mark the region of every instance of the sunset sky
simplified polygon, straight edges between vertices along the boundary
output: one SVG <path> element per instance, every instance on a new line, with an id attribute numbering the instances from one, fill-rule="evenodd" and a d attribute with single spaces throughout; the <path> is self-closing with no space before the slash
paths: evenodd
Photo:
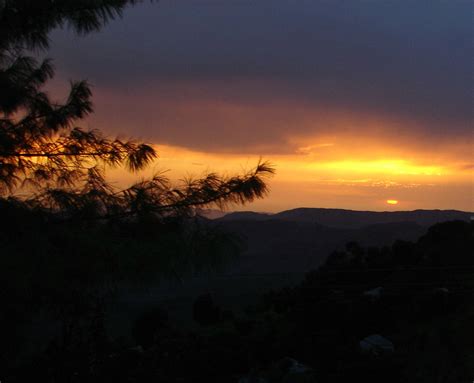
<path id="1" fill-rule="evenodd" d="M 301 206 L 343 208 L 361 210 L 455 209 L 474 211 L 473 102 L 473 1 L 438 1 L 220 0 L 162 0 L 153 4 L 146 3 L 127 9 L 122 20 L 115 20 L 99 33 L 83 37 L 57 30 L 52 37 L 52 48 L 48 55 L 54 58 L 57 72 L 52 91 L 61 97 L 69 80 L 87 79 L 94 87 L 95 114 L 84 122 L 85 127 L 101 129 L 112 135 L 133 136 L 155 144 L 160 158 L 143 176 L 169 168 L 172 179 L 214 171 L 230 174 L 254 167 L 261 157 L 273 163 L 278 173 L 270 181 L 271 193 L 267 198 L 247 206 L 244 210 L 277 211 Z M 110 175 L 120 186 L 132 181 L 137 176 L 114 170 Z"/>

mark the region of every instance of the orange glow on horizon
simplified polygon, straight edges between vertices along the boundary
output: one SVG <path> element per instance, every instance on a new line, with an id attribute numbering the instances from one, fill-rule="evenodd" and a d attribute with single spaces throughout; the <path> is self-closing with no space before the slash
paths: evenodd
<path id="1" fill-rule="evenodd" d="M 137 174 L 127 172 L 123 169 L 111 169 L 107 171 L 108 177 L 117 188 L 125 187 L 140 178 L 147 178 L 163 170 L 173 183 L 190 176 L 199 177 L 211 172 L 227 175 L 241 174 L 253 168 L 260 157 L 276 165 L 276 175 L 268 181 L 270 192 L 268 196 L 247 206 L 231 206 L 231 210 L 247 210 L 275 212 L 298 207 L 316 207 L 382 211 L 402 205 L 404 209 L 455 209 L 474 212 L 473 188 L 474 166 L 472 159 L 472 140 L 463 136 L 451 135 L 448 140 L 426 134 L 420 121 L 375 110 L 342 106 L 332 102 L 324 103 L 302 102 L 291 94 L 280 92 L 279 83 L 250 78 L 237 81 L 173 79 L 168 81 L 160 78 L 160 82 L 149 84 L 141 91 L 139 104 L 135 92 L 120 92 L 113 88 L 101 87 L 95 91 L 96 112 L 88 122 L 91 126 L 111 127 L 106 131 L 113 135 L 117 132 L 129 132 L 134 136 L 156 144 L 159 159 L 144 171 Z M 387 196 L 396 196 L 398 204 L 387 203 Z M 135 105 L 123 112 L 121 105 Z M 257 102 L 252 102 L 248 94 L 255 94 Z M 271 92 L 260 93 L 269 86 L 273 86 Z M 136 128 L 130 132 L 130 120 Z"/>
<path id="2" fill-rule="evenodd" d="M 432 162 L 412 156 L 401 156 L 380 157 L 375 155 L 370 159 L 358 158 L 354 155 L 346 155 L 343 150 L 334 154 L 340 158 L 298 154 L 272 154 L 262 157 L 275 165 L 277 174 L 267 181 L 271 191 L 267 197 L 246 206 L 231 206 L 230 210 L 249 210 L 275 212 L 298 207 L 340 208 L 358 210 L 373 210 L 384 211 L 388 205 L 395 207 L 403 200 L 403 207 L 408 210 L 423 209 L 455 209 L 467 211 L 474 211 L 471 196 L 472 171 L 468 168 L 460 166 L 459 162 L 447 160 Z M 156 145 L 160 157 L 151 167 L 137 175 L 118 169 L 109 171 L 108 175 L 117 187 L 124 186 L 139 178 L 148 178 L 154 173 L 170 169 L 166 174 L 174 182 L 179 183 L 183 177 L 193 176 L 198 177 L 210 172 L 226 175 L 242 174 L 255 166 L 259 160 L 259 155 L 202 152 L 175 146 Z M 385 199 L 387 194 L 396 195 L 398 198 Z"/>

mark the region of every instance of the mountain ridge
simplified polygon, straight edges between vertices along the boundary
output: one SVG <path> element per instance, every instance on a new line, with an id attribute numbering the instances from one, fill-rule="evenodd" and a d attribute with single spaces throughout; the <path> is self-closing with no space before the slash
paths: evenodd
<path id="1" fill-rule="evenodd" d="M 413 222 L 423 226 L 429 226 L 440 222 L 454 220 L 461 220 L 468 221 L 473 218 L 474 213 L 456 210 L 424 209 L 420 209 L 409 211 L 384 211 L 380 212 L 372 211 L 362 211 L 345 209 L 319 208 L 312 208 L 302 207 L 283 211 L 276 213 L 261 213 L 249 211 L 243 212 L 231 212 L 215 220 L 219 222 L 242 221 L 262 221 L 277 220 L 313 223 L 336 228 L 360 228 L 371 225 L 378 224 L 404 222 Z"/>

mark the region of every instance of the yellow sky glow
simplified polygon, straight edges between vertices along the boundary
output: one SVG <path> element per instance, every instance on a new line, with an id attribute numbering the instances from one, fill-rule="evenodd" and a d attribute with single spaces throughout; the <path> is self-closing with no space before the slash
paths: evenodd
<path id="1" fill-rule="evenodd" d="M 444 208 L 473 211 L 472 170 L 459 168 L 457 161 L 430 164 L 425 160 L 415 161 L 402 158 L 346 159 L 334 160 L 332 154 L 328 160 L 322 156 L 318 159 L 313 155 L 293 154 L 295 155 L 270 155 L 263 158 L 275 164 L 277 173 L 269 182 L 271 191 L 269 196 L 248 206 L 236 207 L 236 210 L 277 211 L 303 206 L 312 207 L 345 208 L 357 210 L 379 210 L 396 209 L 398 204 L 391 196 L 396 195 L 403 201 L 403 210 Z M 159 160 L 146 171 L 141 173 L 138 177 L 147 177 L 154 173 L 164 171 L 175 182 L 190 176 L 198 177 L 212 171 L 227 175 L 239 173 L 249 170 L 258 163 L 259 156 L 255 155 L 212 153 L 200 152 L 178 147 L 158 145 Z M 113 170 L 108 174 L 120 186 L 131 182 L 138 176 L 120 170 Z"/>
<path id="2" fill-rule="evenodd" d="M 357 160 L 344 160 L 326 163 L 323 166 L 330 170 L 337 172 L 345 172 L 357 174 L 373 174 L 396 175 L 424 175 L 431 176 L 433 175 L 442 176 L 442 167 L 438 166 L 427 166 L 419 165 L 403 160 L 397 159 L 385 160 L 380 160 L 365 161 Z M 316 168 L 322 165 L 316 164 Z"/>

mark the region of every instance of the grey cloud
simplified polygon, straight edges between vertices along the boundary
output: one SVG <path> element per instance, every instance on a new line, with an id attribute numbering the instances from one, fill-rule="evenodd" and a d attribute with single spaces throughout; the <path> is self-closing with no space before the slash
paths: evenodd
<path id="1" fill-rule="evenodd" d="M 311 105 L 337 105 L 341 108 L 416 120 L 421 132 L 445 137 L 468 134 L 472 126 L 473 59 L 472 46 L 473 27 L 471 18 L 473 7 L 472 1 L 399 1 L 361 2 L 290 0 L 179 1 L 163 0 L 157 4 L 142 4 L 127 11 L 122 20 L 111 23 L 102 33 L 80 38 L 60 30 L 54 34 L 52 55 L 58 66 L 68 77 L 89 79 L 100 89 L 134 89 L 138 104 L 142 88 L 146 89 L 150 83 L 157 84 L 156 92 L 160 92 L 159 81 L 213 81 L 221 84 L 220 93 L 205 96 L 239 104 L 265 102 L 280 97 Z M 270 87 L 249 92 L 227 85 L 230 79 L 257 79 Z M 270 139 L 271 127 L 264 124 L 258 137 Z M 282 135 L 271 135 L 278 145 L 284 141 Z M 200 127 L 205 131 L 216 127 L 202 123 Z M 229 145 L 223 137 L 219 144 Z M 178 136 L 171 141 L 180 141 Z"/>

